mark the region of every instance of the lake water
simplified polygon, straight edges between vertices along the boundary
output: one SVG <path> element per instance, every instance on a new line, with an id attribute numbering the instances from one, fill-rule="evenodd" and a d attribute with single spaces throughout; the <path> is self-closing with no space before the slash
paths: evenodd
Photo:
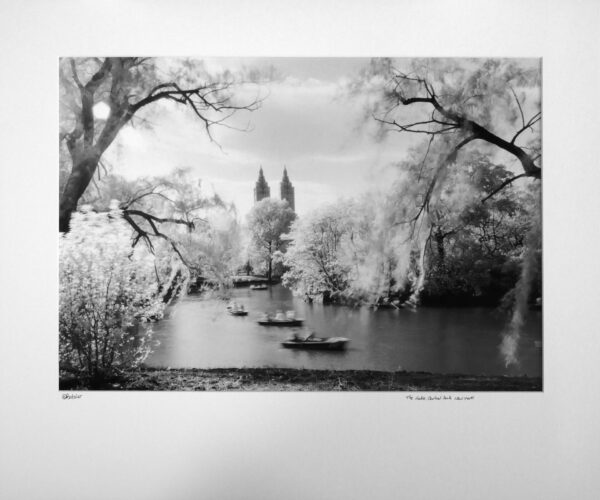
<path id="1" fill-rule="evenodd" d="M 452 309 L 448 308 L 429 308 L 373 311 L 369 309 L 307 303 L 292 296 L 291 292 L 278 284 L 264 291 L 254 291 L 247 288 L 234 289 L 231 296 L 249 311 L 249 316 L 235 317 L 228 314 L 225 301 L 197 295 L 184 297 L 168 309 L 165 319 L 153 325 L 154 338 L 160 341 L 160 345 L 145 363 L 150 366 L 180 368 L 280 367 L 326 369 L 356 369 L 428 371 L 442 373 L 542 376 L 542 314 L 532 310 L 520 341 L 519 364 L 506 368 L 498 350 L 505 318 L 493 309 L 479 308 Z M 346 351 L 338 352 L 292 350 L 283 348 L 280 343 L 296 331 L 302 332 L 314 331 L 320 336 L 343 336 L 351 340 Z M 287 327 L 265 327 L 257 324 L 257 318 L 265 311 L 273 312 L 295 309 L 297 317 L 305 318 L 304 327 L 294 329 Z"/>

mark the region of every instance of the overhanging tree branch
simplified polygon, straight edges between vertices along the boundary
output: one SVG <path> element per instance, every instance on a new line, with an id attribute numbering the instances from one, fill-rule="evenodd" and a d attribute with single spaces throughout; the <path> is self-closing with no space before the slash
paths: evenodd
<path id="1" fill-rule="evenodd" d="M 519 100 L 514 90 L 510 85 L 509 88 L 513 95 L 517 104 L 520 114 L 522 122 L 522 126 L 525 127 L 525 123 L 524 114 Z M 514 140 L 510 142 L 514 142 Z"/>
<path id="2" fill-rule="evenodd" d="M 425 122 L 416 122 L 402 125 L 393 120 L 377 120 L 383 123 L 392 126 L 403 132 L 423 133 L 433 135 L 461 130 L 474 136 L 474 139 L 480 139 L 496 146 L 515 156 L 520 161 L 526 176 L 541 179 L 541 168 L 535 164 L 535 160 L 522 148 L 514 144 L 517 137 L 527 129 L 531 127 L 541 119 L 541 112 L 535 114 L 526 124 L 523 117 L 523 126 L 513 137 L 510 142 L 503 139 L 478 123 L 470 119 L 465 115 L 443 106 L 436 96 L 432 85 L 422 78 L 414 77 L 398 72 L 395 76 L 395 86 L 391 95 L 402 105 L 407 106 L 420 103 L 430 105 L 442 116 L 448 121 L 442 122 L 445 128 L 437 129 L 413 129 L 417 125 L 437 123 L 432 114 L 432 119 Z M 427 96 L 406 96 L 402 87 L 404 82 L 417 82 L 421 88 L 425 89 Z M 517 104 L 522 114 L 522 108 L 517 98 Z"/>
<path id="3" fill-rule="evenodd" d="M 153 228 L 155 227 L 155 223 L 164 223 L 168 222 L 170 223 L 179 224 L 187 226 L 190 231 L 195 228 L 194 222 L 183 219 L 173 218 L 164 218 L 158 217 L 140 210 L 134 209 L 125 209 L 123 212 L 130 216 L 133 215 L 139 216 L 143 218 L 148 221 Z"/>
<path id="4" fill-rule="evenodd" d="M 154 247 L 152 243 L 151 237 L 157 237 L 168 242 L 172 249 L 177 255 L 183 264 L 190 270 L 200 271 L 199 267 L 192 264 L 184 257 L 176 242 L 171 238 L 159 230 L 156 223 L 160 223 L 169 222 L 188 226 L 189 230 L 192 230 L 194 226 L 193 222 L 186 221 L 182 219 L 166 218 L 160 218 L 138 210 L 123 210 L 123 217 L 132 227 L 136 233 L 133 243 L 133 247 L 138 243 L 140 239 L 144 239 L 150 250 L 154 253 Z M 150 226 L 153 232 L 149 232 L 142 228 L 132 217 L 132 215 L 142 217 Z"/>
<path id="5" fill-rule="evenodd" d="M 141 108 L 161 100 L 169 100 L 189 107 L 202 122 L 210 140 L 215 143 L 210 130 L 213 125 L 228 126 L 226 122 L 237 110 L 255 111 L 263 101 L 258 97 L 249 103 L 233 104 L 231 90 L 234 83 L 230 81 L 200 83 L 189 88 L 182 88 L 177 81 L 148 83 L 156 77 L 148 58 L 96 58 L 87 60 L 68 59 L 62 60 L 59 75 L 61 87 L 61 101 L 66 102 L 61 111 L 69 114 L 68 119 L 62 116 L 60 139 L 65 141 L 72 164 L 72 169 L 61 196 L 60 204 L 59 231 L 68 232 L 70 218 L 79 200 L 92 180 L 101 157 L 123 128 Z M 102 129 L 98 131 L 93 109 L 100 97 L 109 105 L 110 113 L 102 124 Z M 78 64 L 84 64 L 86 69 L 96 64 L 96 70 L 87 83 L 81 80 L 82 71 L 78 71 Z M 70 69 L 71 78 L 67 77 Z M 145 91 L 139 89 L 151 88 Z"/>
<path id="6" fill-rule="evenodd" d="M 516 180 L 523 177 L 525 177 L 528 175 L 525 173 L 523 173 L 509 179 L 503 182 L 500 186 L 495 189 L 480 202 L 484 203 L 507 186 Z"/>
<path id="7" fill-rule="evenodd" d="M 528 129 L 531 129 L 533 125 L 539 121 L 540 121 L 541 117 L 541 112 L 539 112 L 536 114 L 525 124 L 523 119 L 523 126 L 520 130 L 516 132 L 511 141 L 511 144 L 514 144 L 515 141 L 519 135 L 523 132 Z"/>
<path id="8" fill-rule="evenodd" d="M 393 225 L 408 224 L 412 224 L 418 221 L 422 214 L 428 210 L 433 192 L 441 175 L 445 168 L 456 161 L 458 151 L 467 144 L 477 138 L 474 134 L 465 138 L 454 147 L 453 149 L 438 166 L 432 179 L 429 184 L 422 201 L 415 216 L 408 220 L 398 222 Z M 410 234 L 411 238 L 414 231 L 414 227 L 413 227 Z"/>

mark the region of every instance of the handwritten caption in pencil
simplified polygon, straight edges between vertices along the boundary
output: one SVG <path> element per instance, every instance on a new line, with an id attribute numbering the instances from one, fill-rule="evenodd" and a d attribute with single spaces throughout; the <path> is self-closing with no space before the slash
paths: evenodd
<path id="1" fill-rule="evenodd" d="M 457 395 L 407 395 L 405 399 L 412 401 L 471 401 L 475 399 L 475 396 L 471 395 L 467 396 Z"/>

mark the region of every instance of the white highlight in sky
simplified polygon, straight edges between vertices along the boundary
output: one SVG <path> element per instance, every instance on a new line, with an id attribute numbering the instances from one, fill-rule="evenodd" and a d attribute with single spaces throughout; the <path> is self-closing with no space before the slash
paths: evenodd
<path id="1" fill-rule="evenodd" d="M 93 114 L 96 119 L 102 120 L 106 120 L 110 114 L 110 107 L 104 102 L 100 102 L 93 106 Z"/>

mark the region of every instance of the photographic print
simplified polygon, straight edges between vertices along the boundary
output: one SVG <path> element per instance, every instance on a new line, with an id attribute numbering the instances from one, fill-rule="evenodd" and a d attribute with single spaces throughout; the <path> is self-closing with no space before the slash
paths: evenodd
<path id="1" fill-rule="evenodd" d="M 543 387 L 541 166 L 542 162 L 541 58 L 266 58 L 62 57 L 59 61 L 59 386 L 60 390 L 261 391 L 541 391 Z"/>

